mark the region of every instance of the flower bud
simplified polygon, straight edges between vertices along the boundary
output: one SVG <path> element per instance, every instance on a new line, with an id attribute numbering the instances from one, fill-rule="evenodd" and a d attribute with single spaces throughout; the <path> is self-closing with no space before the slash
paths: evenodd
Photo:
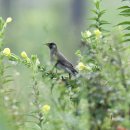
<path id="1" fill-rule="evenodd" d="M 22 53 L 21 51 L 21 56 L 23 59 L 27 59 L 28 57 L 25 51 L 23 51 Z"/>
<path id="2" fill-rule="evenodd" d="M 6 23 L 10 23 L 12 20 L 11 16 L 10 18 L 9 16 L 6 20 Z"/>
<path id="3" fill-rule="evenodd" d="M 10 57 L 11 56 L 11 52 L 9 48 L 6 48 L 3 50 L 3 54 L 8 57 Z"/>
<path id="4" fill-rule="evenodd" d="M 48 105 L 43 105 L 41 109 L 41 112 L 46 113 L 48 113 L 50 110 L 50 106 Z"/>

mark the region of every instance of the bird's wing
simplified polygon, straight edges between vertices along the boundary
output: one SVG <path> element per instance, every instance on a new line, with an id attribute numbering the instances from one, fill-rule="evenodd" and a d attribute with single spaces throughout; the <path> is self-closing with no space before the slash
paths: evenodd
<path id="1" fill-rule="evenodd" d="M 70 63 L 68 59 L 64 58 L 66 57 L 64 56 L 60 53 L 58 52 L 57 54 L 59 62 L 63 65 L 69 68 L 74 68 L 72 64 Z"/>

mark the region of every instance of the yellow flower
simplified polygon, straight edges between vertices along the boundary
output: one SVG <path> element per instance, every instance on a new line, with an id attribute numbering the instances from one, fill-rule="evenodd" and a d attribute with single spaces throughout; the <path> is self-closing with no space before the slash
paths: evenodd
<path id="1" fill-rule="evenodd" d="M 12 20 L 11 16 L 10 18 L 9 16 L 6 20 L 6 23 L 10 23 Z"/>
<path id="2" fill-rule="evenodd" d="M 89 30 L 88 31 L 82 32 L 81 33 L 82 37 L 85 39 L 89 38 L 92 34 Z"/>
<path id="3" fill-rule="evenodd" d="M 94 30 L 94 34 L 96 35 L 96 38 L 100 38 L 102 36 L 102 32 L 98 29 L 96 30 Z"/>
<path id="4" fill-rule="evenodd" d="M 11 56 L 11 52 L 9 48 L 5 48 L 3 51 L 3 54 L 6 56 L 10 57 Z"/>
<path id="5" fill-rule="evenodd" d="M 46 113 L 48 113 L 50 110 L 50 106 L 48 105 L 43 105 L 41 109 L 41 112 Z"/>
<path id="6" fill-rule="evenodd" d="M 81 62 L 80 61 L 76 67 L 79 71 L 85 70 L 86 68 L 86 66 Z"/>
<path id="7" fill-rule="evenodd" d="M 21 53 L 21 57 L 25 59 L 28 59 L 28 57 L 25 51 L 24 51 L 22 52 Z"/>
<path id="8" fill-rule="evenodd" d="M 76 67 L 79 71 L 86 70 L 91 70 L 91 67 L 87 65 L 83 65 L 85 64 L 81 62 L 80 61 Z"/>
<path id="9" fill-rule="evenodd" d="M 87 31 L 85 31 L 87 37 L 90 37 L 92 34 L 89 30 Z"/>

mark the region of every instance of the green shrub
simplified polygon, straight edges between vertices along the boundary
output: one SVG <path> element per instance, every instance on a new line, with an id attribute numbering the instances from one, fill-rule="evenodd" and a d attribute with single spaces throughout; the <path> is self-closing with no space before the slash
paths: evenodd
<path id="1" fill-rule="evenodd" d="M 78 58 L 78 62 L 76 68 L 79 72 L 76 77 L 69 78 L 67 74 L 62 71 L 58 71 L 53 70 L 53 65 L 48 66 L 45 62 L 44 65 L 41 64 L 37 55 L 28 56 L 25 51 L 21 52 L 21 56 L 17 55 L 11 50 L 8 48 L 3 49 L 3 28 L 4 30 L 8 21 L 4 22 L 1 18 L 0 30 L 1 30 L 0 36 L 1 40 L 0 67 L 0 89 L 2 93 L 1 99 L 4 98 L 5 100 L 0 102 L 2 107 L 0 110 L 7 112 L 7 117 L 4 115 L 0 116 L 0 118 L 5 118 L 9 117 L 9 126 L 15 126 L 15 129 L 20 130 L 29 130 L 33 129 L 37 130 L 41 129 L 62 130 L 115 130 L 119 128 L 119 127 L 130 128 L 130 117 L 129 84 L 130 80 L 129 59 L 128 60 L 129 52 L 129 45 L 125 44 L 122 42 L 128 33 L 123 31 L 120 27 L 116 26 L 111 30 L 106 30 L 105 26 L 110 23 L 103 19 L 103 14 L 104 16 L 107 12 L 101 9 L 101 0 L 96 0 L 94 4 L 96 9 L 92 10 L 95 16 L 91 19 L 93 22 L 86 31 L 81 33 L 82 39 L 81 37 L 82 45 L 80 49 L 75 53 Z M 28 106 L 23 99 L 22 103 L 17 99 L 15 99 L 15 90 L 10 91 L 10 87 L 4 85 L 6 83 L 10 84 L 11 76 L 5 75 L 5 69 L 7 72 L 7 68 L 5 62 L 10 61 L 18 64 L 25 67 L 30 73 L 30 81 L 27 86 L 28 86 L 29 92 L 27 98 Z M 121 15 L 127 15 L 125 13 L 129 14 L 128 6 L 123 6 L 118 9 L 124 9 L 121 13 Z M 124 25 L 127 21 L 122 22 L 117 25 Z M 1 129 L 6 130 L 6 127 Z"/>

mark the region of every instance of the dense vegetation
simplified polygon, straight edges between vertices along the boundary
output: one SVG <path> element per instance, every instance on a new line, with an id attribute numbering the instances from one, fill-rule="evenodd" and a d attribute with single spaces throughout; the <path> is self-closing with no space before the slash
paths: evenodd
<path id="1" fill-rule="evenodd" d="M 3 49 L 5 36 L 4 34 L 8 23 L 13 22 L 10 17 L 5 21 L 0 17 L 0 114 L 0 130 L 33 130 L 31 129 L 40 130 L 126 130 L 130 129 L 130 99 L 129 101 L 130 93 L 130 70 L 129 68 L 130 62 L 129 58 L 130 52 L 129 44 L 130 40 L 130 24 L 129 20 L 118 23 L 118 20 L 116 25 L 112 25 L 112 29 L 106 29 L 110 22 L 102 18 L 107 13 L 106 10 L 102 10 L 101 4 L 102 0 L 96 0 L 94 3 L 94 9 L 92 9 L 93 16 L 91 19 L 91 23 L 88 29 L 81 33 L 81 40 L 80 47 L 75 54 L 77 56 L 78 60 L 76 68 L 79 72 L 77 76 L 70 79 L 67 74 L 59 70 L 58 71 L 52 70 L 53 66 L 45 63 L 41 64 L 37 54 L 28 56 L 25 51 L 18 55 L 7 47 Z M 21 69 L 25 69 L 29 72 L 30 80 L 26 86 L 27 92 L 24 92 L 28 98 L 18 99 L 16 97 L 16 90 L 13 84 L 14 78 L 12 74 L 12 68 L 17 65 L 21 67 L 25 67 Z M 124 5 L 117 9 L 121 17 L 130 17 L 130 6 Z M 125 4 L 125 0 L 121 2 Z"/>

